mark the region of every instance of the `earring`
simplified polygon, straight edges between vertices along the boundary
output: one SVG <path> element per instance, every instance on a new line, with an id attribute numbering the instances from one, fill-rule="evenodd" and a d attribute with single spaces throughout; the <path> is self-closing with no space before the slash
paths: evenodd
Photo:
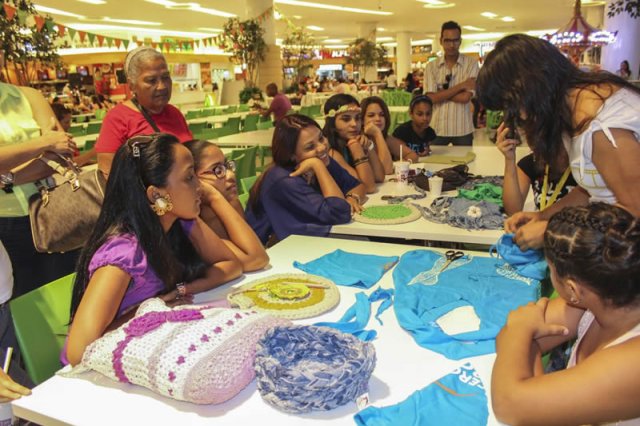
<path id="1" fill-rule="evenodd" d="M 163 196 L 158 196 L 154 202 L 151 206 L 152 210 L 159 216 L 162 216 L 168 212 L 172 210 L 173 206 L 170 196 L 167 194 Z"/>

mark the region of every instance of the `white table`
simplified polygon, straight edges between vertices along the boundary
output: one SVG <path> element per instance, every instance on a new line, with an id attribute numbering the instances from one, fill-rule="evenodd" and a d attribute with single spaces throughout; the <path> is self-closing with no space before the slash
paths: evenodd
<path id="1" fill-rule="evenodd" d="M 358 410 L 353 402 L 328 412 L 318 412 L 300 416 L 284 414 L 263 402 L 255 386 L 255 381 L 230 401 L 220 405 L 200 406 L 164 398 L 140 387 L 114 382 L 96 373 L 85 373 L 83 378 L 67 378 L 55 376 L 34 389 L 32 395 L 13 402 L 14 415 L 44 425 L 65 424 L 97 426 L 119 424 L 164 425 L 264 425 L 295 426 L 313 424 L 354 425 L 353 416 Z M 373 342 L 376 348 L 377 364 L 370 382 L 370 400 L 372 405 L 380 407 L 399 403 L 415 391 L 424 387 L 466 362 L 470 361 L 481 376 L 490 401 L 490 375 L 495 358 L 494 354 L 454 361 L 417 345 L 411 336 L 399 326 L 392 308 L 382 313 L 383 327 L 372 316 L 367 328 L 378 330 L 378 337 Z M 408 245 L 396 245 L 324 238 L 292 236 L 269 249 L 271 267 L 265 271 L 248 274 L 243 279 L 196 297 L 196 303 L 204 302 L 223 297 L 231 290 L 244 282 L 276 273 L 301 272 L 292 267 L 292 260 L 306 262 L 339 248 L 352 252 L 383 255 L 400 255 L 416 248 Z M 354 294 L 362 290 L 340 287 L 341 303 L 337 308 L 319 317 L 298 321 L 304 324 L 338 320 L 355 300 Z M 393 286 L 392 271 L 388 271 L 378 284 L 389 289 Z M 497 424 L 490 408 L 489 424 Z"/>
<path id="2" fill-rule="evenodd" d="M 251 112 L 236 112 L 236 113 L 216 115 L 204 117 L 194 118 L 186 121 L 190 124 L 194 124 L 201 123 L 205 122 L 215 124 L 221 124 L 225 122 L 230 118 L 239 117 L 243 119 Z"/>
<path id="3" fill-rule="evenodd" d="M 346 235 L 369 236 L 403 239 L 414 239 L 428 241 L 437 241 L 491 245 L 497 241 L 504 232 L 500 230 L 468 230 L 429 221 L 421 217 L 415 221 L 402 224 L 381 226 L 353 221 L 347 224 L 332 226 L 330 233 L 338 235 Z M 503 175 L 504 165 L 504 158 L 494 146 L 455 147 L 431 146 L 433 154 L 441 154 L 462 156 L 471 149 L 476 155 L 476 159 L 468 165 L 471 173 L 483 175 Z M 405 195 L 417 193 L 412 187 L 388 181 L 378 185 L 378 192 L 369 195 L 366 204 L 388 204 L 380 198 L 385 195 Z M 452 165 L 421 162 L 411 167 L 416 168 L 425 168 L 434 172 Z M 426 198 L 408 201 L 424 206 L 429 206 L 435 198 L 429 193 Z M 530 152 L 528 148 L 518 147 L 516 151 L 517 160 L 521 158 Z M 442 194 L 455 196 L 458 192 L 450 191 Z M 424 157 L 420 160 L 428 160 L 429 157 Z"/>
<path id="4" fill-rule="evenodd" d="M 245 132 L 241 132 L 236 134 L 222 137 L 212 141 L 221 147 L 230 147 L 234 146 L 239 147 L 264 146 L 271 146 L 274 131 L 274 127 L 269 129 Z"/>

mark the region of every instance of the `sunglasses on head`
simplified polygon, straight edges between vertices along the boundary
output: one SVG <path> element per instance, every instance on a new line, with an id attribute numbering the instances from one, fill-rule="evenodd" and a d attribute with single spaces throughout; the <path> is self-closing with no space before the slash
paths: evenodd
<path id="1" fill-rule="evenodd" d="M 445 81 L 446 81 L 443 85 L 443 89 L 447 90 L 449 88 L 451 80 L 452 80 L 452 74 L 447 74 L 445 77 Z"/>

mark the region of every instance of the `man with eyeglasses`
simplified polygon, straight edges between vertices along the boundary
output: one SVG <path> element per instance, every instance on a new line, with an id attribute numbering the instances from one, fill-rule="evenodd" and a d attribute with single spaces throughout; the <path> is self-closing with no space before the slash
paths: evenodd
<path id="1" fill-rule="evenodd" d="M 425 92 L 432 100 L 434 105 L 431 125 L 438 136 L 431 144 L 436 145 L 472 145 L 474 129 L 471 110 L 471 100 L 475 93 L 475 79 L 479 71 L 478 62 L 465 55 L 460 54 L 461 36 L 461 28 L 455 21 L 449 21 L 442 24 L 440 42 L 444 51 L 443 56 L 427 64 L 425 72 Z"/>

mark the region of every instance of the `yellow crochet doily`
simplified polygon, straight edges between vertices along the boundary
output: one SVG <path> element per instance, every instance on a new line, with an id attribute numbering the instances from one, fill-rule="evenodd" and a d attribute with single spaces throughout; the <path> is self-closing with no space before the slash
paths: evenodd
<path id="1" fill-rule="evenodd" d="M 317 316 L 334 308 L 340 301 L 339 291 L 334 283 L 322 277 L 306 274 L 277 274 L 247 283 L 229 293 L 227 297 L 232 306 L 242 309 L 253 309 L 276 316 L 291 319 L 299 319 Z"/>

